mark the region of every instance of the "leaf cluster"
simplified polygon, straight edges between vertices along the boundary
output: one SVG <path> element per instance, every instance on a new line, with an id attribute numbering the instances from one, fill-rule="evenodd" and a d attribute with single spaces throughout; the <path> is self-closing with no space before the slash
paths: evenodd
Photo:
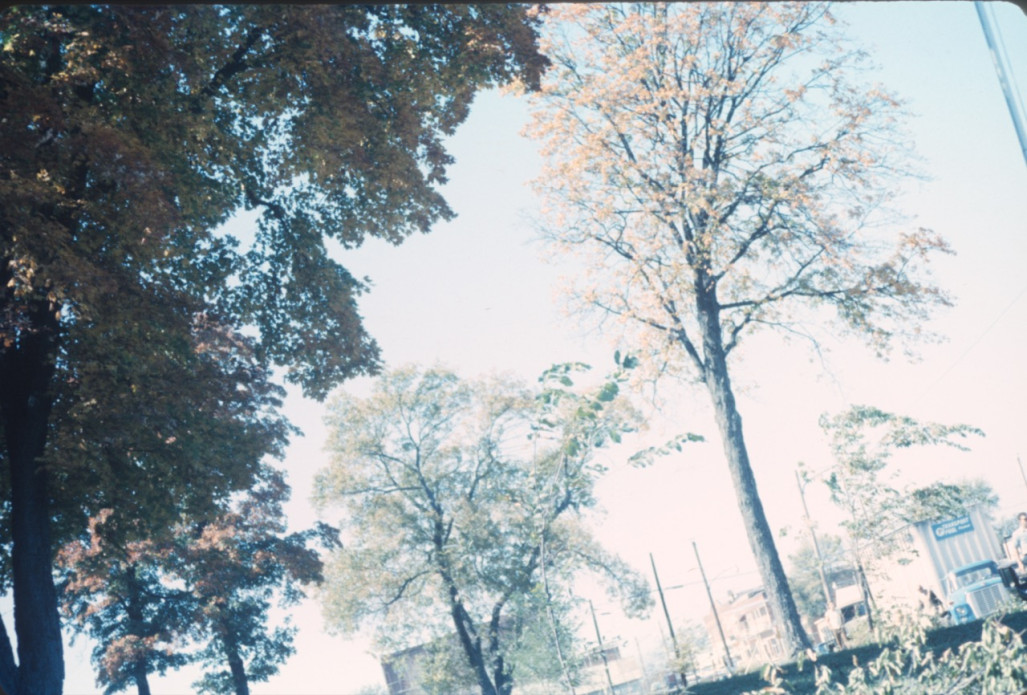
<path id="1" fill-rule="evenodd" d="M 64 545 L 57 560 L 61 571 L 62 609 L 74 629 L 97 641 L 92 658 L 98 669 L 98 681 L 110 694 L 124 689 L 145 676 L 199 661 L 209 667 L 198 687 L 204 692 L 233 693 L 231 675 L 219 665 L 235 657 L 243 664 L 249 681 L 265 681 L 292 652 L 293 627 L 267 624 L 272 601 L 282 606 L 293 605 L 305 595 L 301 587 L 322 581 L 322 563 L 311 542 L 330 549 L 338 544 L 335 531 L 326 525 L 286 535 L 282 503 L 289 493 L 280 472 L 264 467 L 259 484 L 216 514 L 205 517 L 184 517 L 162 533 L 109 508 L 91 520 L 89 538 Z"/>
<path id="2" fill-rule="evenodd" d="M 956 647 L 938 650 L 931 647 L 927 638 L 928 620 L 923 616 L 891 614 L 887 616 L 882 634 L 885 645 L 876 656 L 861 664 L 854 655 L 852 665 L 841 673 L 811 657 L 815 678 L 811 691 L 819 695 L 952 695 L 969 692 L 996 695 L 1022 691 L 1027 685 L 1027 653 L 1022 634 L 1003 623 L 1001 615 L 984 621 L 978 637 Z M 769 666 L 762 673 L 769 684 L 755 693 L 787 693 L 796 692 L 780 668 Z"/>
<path id="3" fill-rule="evenodd" d="M 520 6 L 226 6 L 24 5 L 0 9 L 0 95 L 6 108 L 0 127 L 0 340 L 4 391 L 16 392 L 6 376 L 29 371 L 30 358 L 52 363 L 56 374 L 45 395 L 53 401 L 46 464 L 55 501 L 56 546 L 85 529 L 86 519 L 109 507 L 152 520 L 156 528 L 174 521 L 173 498 L 195 513 L 249 484 L 261 455 L 280 453 L 292 430 L 277 412 L 283 392 L 270 380 L 270 367 L 283 364 L 285 377 L 319 398 L 340 380 L 379 369 L 379 349 L 362 327 L 355 301 L 366 285 L 328 257 L 326 238 L 351 248 L 374 236 L 395 243 L 452 215 L 437 189 L 451 160 L 442 144 L 465 117 L 477 90 L 516 78 L 535 86 L 545 64 L 536 47 L 536 18 Z M 253 212 L 254 226 L 232 236 L 219 226 L 245 209 Z M 37 355 L 31 348 L 41 336 L 56 346 L 52 353 Z M 0 491 L 8 490 L 7 465 L 0 468 Z"/>
<path id="4" fill-rule="evenodd" d="M 1027 652 L 1021 635 L 996 619 L 988 619 L 984 625 L 980 641 L 963 643 L 958 649 L 948 649 L 938 656 L 927 648 L 924 627 L 911 620 L 906 623 L 907 627 L 897 637 L 895 646 L 886 648 L 875 660 L 849 671 L 846 684 L 829 683 L 829 673 L 818 671 L 818 695 L 833 693 L 848 695 L 908 694 L 939 695 L 971 692 L 996 695 L 1020 691 L 1027 687 Z"/>

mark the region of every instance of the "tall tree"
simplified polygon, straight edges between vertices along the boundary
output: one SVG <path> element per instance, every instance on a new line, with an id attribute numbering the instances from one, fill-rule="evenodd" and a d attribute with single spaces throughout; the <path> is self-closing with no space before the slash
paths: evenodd
<path id="1" fill-rule="evenodd" d="M 745 337 L 761 327 L 816 338 L 816 328 L 835 310 L 841 325 L 883 351 L 895 338 L 915 334 L 932 305 L 947 303 L 944 294 L 917 277 L 929 254 L 947 248 L 931 231 L 873 226 L 907 160 L 894 133 L 897 101 L 880 87 L 855 84 L 863 54 L 845 49 L 826 6 L 819 3 L 646 3 L 560 6 L 550 14 L 544 49 L 554 64 L 537 99 L 531 135 L 540 140 L 547 165 L 538 183 L 550 214 L 550 236 L 558 249 L 581 253 L 587 261 L 573 291 L 579 306 L 617 320 L 634 349 L 646 354 L 653 369 L 696 376 L 710 397 L 750 545 L 775 614 L 792 649 L 808 646 L 757 489 L 733 387 L 731 362 Z"/>
<path id="2" fill-rule="evenodd" d="M 0 98 L 4 106 L 0 127 L 0 422 L 4 531 L 14 599 L 17 656 L 3 625 L 0 640 L 0 686 L 10 695 L 58 695 L 63 685 L 63 656 L 52 569 L 54 547 L 65 539 L 65 529 L 51 526 L 54 514 L 81 507 L 80 518 L 96 515 L 88 497 L 105 494 L 126 470 L 133 485 L 187 487 L 189 472 L 160 464 L 136 472 L 134 455 L 179 442 L 195 389 L 179 390 L 202 343 L 198 326 L 208 320 L 231 331 L 251 325 L 253 366 L 284 365 L 286 378 L 320 399 L 339 380 L 378 369 L 378 348 L 362 327 L 355 300 L 365 286 L 327 256 L 325 236 L 353 248 L 370 235 L 396 242 L 452 214 L 437 191 L 451 160 L 441 141 L 463 121 L 476 91 L 517 75 L 535 85 L 545 62 L 536 48 L 535 19 L 523 6 L 334 5 L 128 6 L 10 6 L 0 10 Z M 129 421 L 130 446 L 105 447 L 106 427 L 84 433 L 70 462 L 54 445 L 66 439 L 67 414 L 86 410 Z M 260 215 L 252 237 L 236 239 L 215 230 L 242 208 Z M 245 484 L 244 476 L 211 472 L 212 489 L 198 485 L 188 493 L 198 497 Z M 84 495 L 64 480 L 70 465 L 94 481 Z M 131 409 L 143 398 L 161 394 L 154 408 Z"/>
<path id="3" fill-rule="evenodd" d="M 471 384 L 444 370 L 408 368 L 383 375 L 367 399 L 343 397 L 331 405 L 331 466 L 318 477 L 317 490 L 322 504 L 338 504 L 345 512 L 343 548 L 328 561 L 324 598 L 327 620 L 346 631 L 372 620 L 398 640 L 425 642 L 454 635 L 481 695 L 510 695 L 518 669 L 517 652 L 522 643 L 538 642 L 539 634 L 525 635 L 533 626 L 545 625 L 575 574 L 587 569 L 611 581 L 611 591 L 621 591 L 632 610 L 649 605 L 644 579 L 599 547 L 579 521 L 579 513 L 595 504 L 593 485 L 602 468 L 596 459 L 596 449 L 632 427 L 633 419 L 616 401 L 617 380 L 608 381 L 594 394 L 571 389 L 570 370 L 564 366 L 547 372 L 542 389 L 534 395 L 520 385 L 499 381 Z M 555 645 L 545 632 L 540 638 L 561 650 L 558 627 Z"/>

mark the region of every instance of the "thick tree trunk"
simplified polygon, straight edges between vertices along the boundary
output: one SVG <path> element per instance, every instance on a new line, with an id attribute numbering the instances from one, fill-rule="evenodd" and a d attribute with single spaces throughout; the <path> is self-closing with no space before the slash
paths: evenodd
<path id="1" fill-rule="evenodd" d="M 229 665 L 235 691 L 235 695 L 249 695 L 248 680 L 245 671 L 245 666 L 237 646 L 234 641 L 230 639 L 226 639 L 225 644 L 227 658 Z"/>
<path id="2" fill-rule="evenodd" d="M 14 659 L 14 654 L 7 630 L 7 627 L 0 615 L 0 689 L 7 694 L 13 694 L 15 690 L 17 679 L 17 666 Z"/>
<path id="3" fill-rule="evenodd" d="M 471 635 L 466 620 L 466 611 L 459 599 L 458 593 L 451 582 L 447 582 L 449 589 L 451 614 L 460 643 L 471 667 L 483 695 L 501 695 L 489 678 L 479 637 Z"/>
<path id="4" fill-rule="evenodd" d="M 496 690 L 499 695 L 512 695 L 514 683 L 505 665 L 505 660 L 497 656 L 496 659 L 496 666 L 494 670 L 496 685 Z"/>
<path id="5" fill-rule="evenodd" d="M 446 589 L 451 616 L 459 641 L 483 695 L 500 695 L 490 679 L 479 634 L 472 634 L 473 624 L 461 600 L 460 595 L 445 558 L 445 533 L 443 525 L 440 520 L 436 519 L 434 526 L 432 539 L 436 554 L 436 570 Z"/>
<path id="6" fill-rule="evenodd" d="M 725 351 L 720 327 L 717 301 L 712 290 L 699 294 L 697 304 L 702 332 L 705 363 L 702 368 L 703 379 L 711 398 L 731 477 L 751 548 L 772 609 L 790 655 L 810 648 L 810 642 L 802 626 L 759 495 L 744 440 L 741 416 L 738 412 L 729 377 Z"/>
<path id="7" fill-rule="evenodd" d="M 139 695 L 151 695 L 150 688 L 148 682 L 148 676 L 145 661 L 138 661 L 133 668 L 133 676 L 137 689 Z"/>
<path id="8" fill-rule="evenodd" d="M 126 571 L 126 583 L 128 590 L 128 603 L 126 611 L 129 622 L 128 627 L 129 634 L 142 638 L 149 636 L 141 606 L 141 592 L 135 566 L 130 566 Z M 147 657 L 143 656 L 138 658 L 132 666 L 132 676 L 138 691 L 138 695 L 150 695 L 150 690 L 148 682 Z"/>
<path id="9" fill-rule="evenodd" d="M 52 574 L 51 521 L 47 473 L 41 464 L 51 412 L 57 322 L 46 306 L 33 311 L 31 329 L 22 330 L 14 345 L 6 347 L 0 355 L 0 408 L 7 451 L 11 491 L 11 552 L 15 631 L 18 644 L 17 684 L 13 695 L 60 695 L 64 677 L 64 667 L 57 597 Z"/>
<path id="10" fill-rule="evenodd" d="M 502 603 L 496 605 L 489 628 L 489 654 L 492 665 L 493 681 L 498 695 L 511 695 L 513 688 L 513 680 L 510 672 L 499 648 L 500 640 L 501 609 Z"/>

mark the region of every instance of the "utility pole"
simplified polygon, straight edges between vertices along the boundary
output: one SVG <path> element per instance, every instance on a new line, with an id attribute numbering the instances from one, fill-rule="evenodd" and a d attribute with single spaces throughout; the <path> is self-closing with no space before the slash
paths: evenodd
<path id="1" fill-rule="evenodd" d="M 1013 80 L 1012 75 L 1006 64 L 1008 60 L 997 26 L 993 26 L 993 17 L 988 16 L 993 10 L 979 0 L 974 4 L 997 74 L 998 78 L 1013 124 L 1025 162 L 1027 164 L 1027 127 L 1024 123 L 1024 116 L 1020 109 L 1022 108 L 1022 100 L 1018 103 L 1019 93 Z"/>
<path id="2" fill-rule="evenodd" d="M 697 548 L 696 542 L 693 539 L 692 543 L 697 562 L 711 607 L 716 625 L 721 639 L 725 654 L 726 665 L 729 671 L 733 673 L 734 669 L 734 665 L 722 627 L 719 617 L 715 602 L 713 598 L 709 583 L 705 574 Z"/>
<path id="3" fill-rule="evenodd" d="M 1024 468 L 1019 454 L 1017 454 L 1017 461 L 1021 474 L 1021 475 L 1024 480 L 1026 486 L 1027 484 L 1027 474 L 1025 474 Z"/>
<path id="4" fill-rule="evenodd" d="M 652 553 L 649 554 L 656 585 L 667 624 L 674 652 L 674 657 L 680 669 L 681 685 L 682 689 L 687 688 L 688 681 L 685 669 L 685 665 L 682 659 L 679 646 L 669 613 L 655 563 Z"/>
<path id="5" fill-rule="evenodd" d="M 833 598 L 830 591 L 826 577 L 823 558 L 817 539 L 809 513 L 804 493 L 804 486 L 802 478 L 798 469 L 796 469 L 795 474 L 804 513 L 804 518 L 811 537 L 813 547 L 817 558 L 818 570 L 824 594 L 826 605 L 833 603 Z"/>
<path id="6" fill-rule="evenodd" d="M 602 639 L 593 605 L 591 600 L 589 600 L 590 609 L 596 635 L 600 655 L 603 663 L 609 689 L 609 694 L 613 695 L 614 688 Z"/>

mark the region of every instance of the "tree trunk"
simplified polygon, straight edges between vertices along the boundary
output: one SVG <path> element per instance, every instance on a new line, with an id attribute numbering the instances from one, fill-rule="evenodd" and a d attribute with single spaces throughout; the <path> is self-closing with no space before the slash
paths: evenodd
<path id="1" fill-rule="evenodd" d="M 461 600 L 460 595 L 445 558 L 445 532 L 440 519 L 435 520 L 432 540 L 435 550 L 436 571 L 447 591 L 450 612 L 459 641 L 483 695 L 500 695 L 490 680 L 484 658 L 480 635 L 472 634 L 473 624 Z"/>
<path id="2" fill-rule="evenodd" d="M 138 661 L 133 667 L 133 677 L 138 691 L 138 695 L 151 695 L 150 687 L 149 686 L 146 665 L 145 661 Z"/>
<path id="3" fill-rule="evenodd" d="M 64 677 L 64 667 L 57 597 L 52 574 L 51 521 L 47 470 L 41 465 L 51 410 L 57 324 L 54 314 L 45 306 L 39 306 L 32 312 L 30 328 L 20 330 L 13 345 L 6 347 L 0 355 L 0 413 L 6 445 L 11 489 L 11 552 L 15 631 L 18 645 L 17 684 L 13 695 L 60 695 Z"/>
<path id="4" fill-rule="evenodd" d="M 235 695 L 249 695 L 248 680 L 245 671 L 245 666 L 237 646 L 229 633 L 226 632 L 225 645 L 226 654 L 232 677 Z"/>
<path id="5" fill-rule="evenodd" d="M 501 695 L 494 686 L 489 678 L 480 641 L 480 638 L 471 635 L 465 620 L 466 611 L 459 599 L 457 591 L 451 582 L 447 582 L 449 586 L 450 603 L 451 613 L 460 643 L 478 682 L 482 695 Z"/>
<path id="6" fill-rule="evenodd" d="M 130 565 L 126 572 L 125 579 L 128 591 L 126 612 L 128 619 L 128 631 L 130 635 L 145 639 L 148 634 L 141 604 L 141 591 L 137 577 L 135 565 Z M 138 690 L 138 695 L 151 695 L 147 675 L 147 658 L 144 654 L 136 660 L 132 667 L 132 675 Z"/>
<path id="7" fill-rule="evenodd" d="M 501 606 L 497 604 L 489 629 L 489 654 L 492 665 L 493 681 L 498 695 L 511 695 L 513 688 L 513 679 L 499 648 Z"/>
<path id="8" fill-rule="evenodd" d="M 14 652 L 9 637 L 6 625 L 0 615 L 0 690 L 10 695 L 15 692 L 17 677 L 17 666 L 14 659 Z"/>
<path id="9" fill-rule="evenodd" d="M 718 306 L 712 287 L 698 292 L 697 305 L 703 341 L 704 363 L 701 367 L 703 378 L 713 404 L 715 417 L 724 448 L 739 508 L 743 518 L 752 553 L 756 561 L 774 616 L 784 633 L 783 637 L 790 655 L 811 647 L 790 590 L 758 492 L 745 444 L 741 418 L 738 412 L 730 381 L 720 325 Z"/>
<path id="10" fill-rule="evenodd" d="M 497 655 L 496 660 L 497 665 L 494 671 L 495 674 L 496 688 L 498 695 L 511 695 L 513 691 L 514 682 L 505 666 L 504 660 Z"/>

